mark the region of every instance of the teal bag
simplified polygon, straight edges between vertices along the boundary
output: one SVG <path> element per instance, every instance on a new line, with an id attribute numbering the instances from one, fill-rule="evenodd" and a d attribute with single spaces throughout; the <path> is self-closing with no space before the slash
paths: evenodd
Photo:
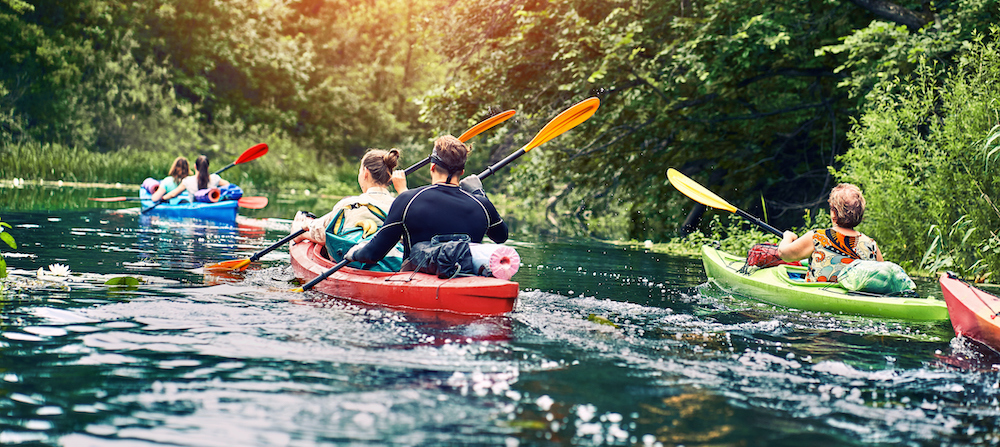
<path id="1" fill-rule="evenodd" d="M 838 276 L 838 283 L 850 291 L 858 291 L 882 294 L 896 294 L 914 291 L 916 287 L 912 280 L 899 265 L 886 261 L 855 260 L 846 267 Z"/>
<path id="2" fill-rule="evenodd" d="M 375 205 L 360 203 L 348 205 L 341 209 L 331 222 L 326 229 L 326 247 L 328 255 L 332 261 L 339 262 L 343 260 L 346 253 L 355 245 L 363 241 L 369 241 L 374 237 L 375 231 L 365 237 L 365 228 L 361 226 L 345 228 L 345 211 L 365 206 L 377 217 L 382 220 L 376 223 L 380 228 L 387 214 Z M 363 265 L 357 262 L 352 262 L 346 265 L 349 267 L 367 270 L 385 272 L 398 272 L 402 265 L 402 257 L 403 247 L 400 241 L 379 263 Z"/>

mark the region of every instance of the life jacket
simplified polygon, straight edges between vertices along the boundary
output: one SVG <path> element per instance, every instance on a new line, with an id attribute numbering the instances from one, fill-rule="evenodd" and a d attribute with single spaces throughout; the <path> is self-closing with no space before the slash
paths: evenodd
<path id="1" fill-rule="evenodd" d="M 351 247 L 363 241 L 369 241 L 386 220 L 387 213 L 377 206 L 372 204 L 359 202 L 346 205 L 338 212 L 327 227 L 325 241 L 327 252 L 331 260 L 338 262 L 344 259 L 344 256 Z M 403 247 L 400 241 L 384 258 L 377 263 L 371 264 L 363 264 L 356 262 L 351 262 L 346 266 L 367 270 L 389 272 L 398 272 L 402 265 L 402 257 Z M 356 209 L 366 206 L 369 211 L 379 219 L 377 222 L 371 219 L 366 219 L 356 223 L 354 227 L 345 227 L 346 220 L 345 212 Z"/>

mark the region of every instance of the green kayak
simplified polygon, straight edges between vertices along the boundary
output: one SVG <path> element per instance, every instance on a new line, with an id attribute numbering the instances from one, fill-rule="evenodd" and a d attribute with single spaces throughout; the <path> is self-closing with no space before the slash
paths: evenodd
<path id="1" fill-rule="evenodd" d="M 892 297 L 872 294 L 851 292 L 834 283 L 807 283 L 803 280 L 807 267 L 783 265 L 757 270 L 748 276 L 737 272 L 746 263 L 743 257 L 734 256 L 707 246 L 702 247 L 702 258 L 708 278 L 725 291 L 780 306 L 802 310 L 909 320 L 947 320 L 949 316 L 945 302 L 937 299 Z"/>

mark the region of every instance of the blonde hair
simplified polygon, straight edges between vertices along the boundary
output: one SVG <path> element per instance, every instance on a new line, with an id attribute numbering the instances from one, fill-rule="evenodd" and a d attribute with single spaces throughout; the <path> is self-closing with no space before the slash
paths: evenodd
<path id="1" fill-rule="evenodd" d="M 862 222 L 866 204 L 860 188 L 852 184 L 846 183 L 841 183 L 834 187 L 831 191 L 828 202 L 832 211 L 836 210 L 836 218 L 833 222 L 837 225 L 844 228 L 853 228 Z"/>
<path id="2" fill-rule="evenodd" d="M 372 177 L 373 181 L 379 185 L 388 185 L 391 179 L 392 172 L 398 164 L 400 156 L 400 150 L 393 148 L 387 151 L 379 149 L 369 149 L 362 158 L 361 165 L 369 171 Z"/>

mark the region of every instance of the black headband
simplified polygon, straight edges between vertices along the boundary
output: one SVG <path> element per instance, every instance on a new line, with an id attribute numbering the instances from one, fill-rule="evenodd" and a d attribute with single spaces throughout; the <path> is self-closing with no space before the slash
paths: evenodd
<path id="1" fill-rule="evenodd" d="M 451 178 L 458 173 L 464 169 L 464 163 L 458 167 L 447 164 L 437 155 L 436 150 L 431 153 L 430 159 L 431 163 L 438 165 L 442 167 L 448 172 L 448 176 L 445 182 L 450 182 Z"/>

